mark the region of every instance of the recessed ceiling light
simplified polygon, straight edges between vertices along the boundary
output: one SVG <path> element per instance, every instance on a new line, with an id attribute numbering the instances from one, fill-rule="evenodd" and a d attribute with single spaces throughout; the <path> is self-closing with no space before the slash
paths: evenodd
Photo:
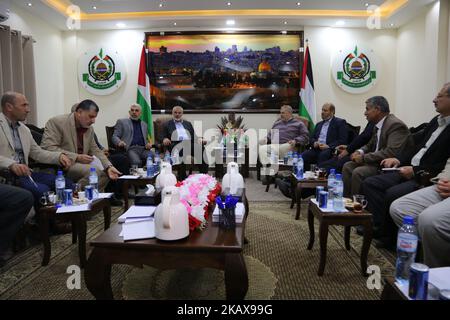
<path id="1" fill-rule="evenodd" d="M 392 27 L 396 24 L 393 23 L 391 23 L 390 26 Z"/>
<path id="2" fill-rule="evenodd" d="M 28 3 L 26 4 L 30 7 L 32 7 L 33 4 L 32 3 Z"/>
<path id="3" fill-rule="evenodd" d="M 344 20 L 340 20 L 336 22 L 336 26 L 344 26 L 345 25 L 345 21 Z"/>
<path id="4" fill-rule="evenodd" d="M 227 20 L 226 23 L 226 25 L 235 25 L 235 20 Z"/>
<path id="5" fill-rule="evenodd" d="M 126 26 L 126 24 L 121 22 L 120 22 L 115 25 L 119 28 L 125 28 Z"/>
<path id="6" fill-rule="evenodd" d="M 175 26 L 178 24 L 175 22 L 172 24 Z"/>
<path id="7" fill-rule="evenodd" d="M 365 7 L 368 7 L 369 5 L 369 3 L 365 3 Z"/>
<path id="8" fill-rule="evenodd" d="M 287 31 L 281 31 L 282 34 L 287 34 Z"/>
<path id="9" fill-rule="evenodd" d="M 286 21 L 282 22 L 286 25 L 289 23 Z"/>
<path id="10" fill-rule="evenodd" d="M 299 6 L 302 4 L 299 2 L 297 2 L 296 5 Z"/>
<path id="11" fill-rule="evenodd" d="M 164 6 L 163 3 L 159 3 L 159 6 L 160 8 Z"/>
<path id="12" fill-rule="evenodd" d="M 233 4 L 231 2 L 227 2 L 227 6 L 231 6 Z"/>
<path id="13" fill-rule="evenodd" d="M 97 7 L 95 6 L 92 7 L 93 10 L 97 10 Z"/>

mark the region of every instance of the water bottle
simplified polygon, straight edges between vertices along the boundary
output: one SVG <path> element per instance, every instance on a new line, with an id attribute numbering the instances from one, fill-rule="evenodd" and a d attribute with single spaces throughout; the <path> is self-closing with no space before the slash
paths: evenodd
<path id="1" fill-rule="evenodd" d="M 158 151 L 155 152 L 154 163 L 154 174 L 156 174 L 160 171 L 160 167 L 161 159 Z"/>
<path id="2" fill-rule="evenodd" d="M 293 172 L 296 177 L 297 171 L 298 155 L 298 153 L 296 152 L 294 152 L 293 157 L 292 163 L 293 167 Z"/>
<path id="3" fill-rule="evenodd" d="M 65 179 L 61 170 L 60 169 L 57 173 L 57 176 L 55 180 L 56 201 L 55 203 L 57 207 L 60 207 L 64 202 L 64 195 L 65 183 Z"/>
<path id="4" fill-rule="evenodd" d="M 292 164 L 293 153 L 292 151 L 288 151 L 287 155 L 288 159 L 288 160 L 287 164 L 290 165 Z"/>
<path id="5" fill-rule="evenodd" d="M 304 167 L 304 162 L 302 157 L 301 154 L 298 158 L 297 165 L 296 176 L 298 180 L 299 180 L 303 179 Z"/>
<path id="6" fill-rule="evenodd" d="M 409 216 L 405 216 L 403 219 L 403 224 L 398 233 L 397 244 L 397 253 L 396 270 L 395 277 L 397 281 L 401 283 L 405 283 L 409 281 L 409 272 L 411 264 L 415 261 L 416 254 L 418 242 L 418 234 L 416 226 L 415 226 L 413 217 Z"/>
<path id="7" fill-rule="evenodd" d="M 336 178 L 335 169 L 330 169 L 328 177 L 327 185 L 328 193 L 328 200 L 333 200 L 334 198 L 334 186 Z"/>
<path id="8" fill-rule="evenodd" d="M 152 177 L 154 174 L 154 167 L 151 155 L 150 153 L 147 158 L 146 164 L 147 170 L 147 177 Z"/>
<path id="9" fill-rule="evenodd" d="M 341 174 L 336 174 L 336 178 L 334 183 L 333 190 L 334 197 L 333 202 L 333 209 L 336 211 L 340 211 L 344 210 L 343 191 L 344 187 Z"/>
<path id="10" fill-rule="evenodd" d="M 164 162 L 166 162 L 171 164 L 171 159 L 170 152 L 168 151 L 166 151 L 164 157 Z"/>
<path id="11" fill-rule="evenodd" d="M 90 170 L 89 180 L 89 184 L 92 188 L 93 195 L 93 199 L 97 199 L 99 195 L 98 184 L 98 178 L 95 167 L 91 167 Z"/>

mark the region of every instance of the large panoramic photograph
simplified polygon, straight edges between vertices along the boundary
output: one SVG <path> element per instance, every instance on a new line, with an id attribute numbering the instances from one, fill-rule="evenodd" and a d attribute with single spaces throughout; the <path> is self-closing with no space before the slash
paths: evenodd
<path id="1" fill-rule="evenodd" d="M 299 34 L 185 34 L 163 35 L 147 34 L 147 46 L 149 53 L 149 69 L 152 98 L 152 110 L 169 110 L 175 105 L 180 105 L 187 111 L 209 112 L 220 111 L 255 112 L 277 112 L 282 104 L 289 104 L 295 109 L 299 106 L 300 70 L 300 55 L 301 39 Z"/>

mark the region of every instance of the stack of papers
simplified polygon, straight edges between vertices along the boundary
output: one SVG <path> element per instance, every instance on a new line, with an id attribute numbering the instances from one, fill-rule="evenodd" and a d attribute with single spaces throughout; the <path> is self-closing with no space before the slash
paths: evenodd
<path id="1" fill-rule="evenodd" d="M 137 240 L 153 238 L 155 237 L 155 230 L 154 219 L 150 217 L 146 218 L 134 219 L 127 219 L 122 225 L 122 233 L 118 236 L 123 236 L 124 241 L 133 240 Z"/>
<path id="2" fill-rule="evenodd" d="M 127 211 L 118 218 L 118 223 L 123 223 L 130 220 L 130 221 L 133 220 L 152 217 L 156 209 L 156 206 L 131 206 Z"/>
<path id="3" fill-rule="evenodd" d="M 239 202 L 236 205 L 235 213 L 236 219 L 236 223 L 242 223 L 245 215 L 245 207 L 243 203 Z M 216 204 L 215 210 L 214 208 L 212 219 L 213 217 L 213 222 L 219 222 L 220 211 L 217 205 Z"/>

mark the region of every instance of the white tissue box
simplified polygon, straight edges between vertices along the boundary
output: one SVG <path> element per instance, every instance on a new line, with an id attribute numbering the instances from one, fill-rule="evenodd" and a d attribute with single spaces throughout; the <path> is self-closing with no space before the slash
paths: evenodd
<path id="1" fill-rule="evenodd" d="M 236 205 L 235 215 L 236 217 L 236 223 L 238 224 L 242 223 L 245 215 L 245 207 L 243 203 L 239 202 Z M 220 211 L 216 203 L 216 206 L 213 212 L 212 221 L 218 223 L 219 221 L 219 219 Z"/>

